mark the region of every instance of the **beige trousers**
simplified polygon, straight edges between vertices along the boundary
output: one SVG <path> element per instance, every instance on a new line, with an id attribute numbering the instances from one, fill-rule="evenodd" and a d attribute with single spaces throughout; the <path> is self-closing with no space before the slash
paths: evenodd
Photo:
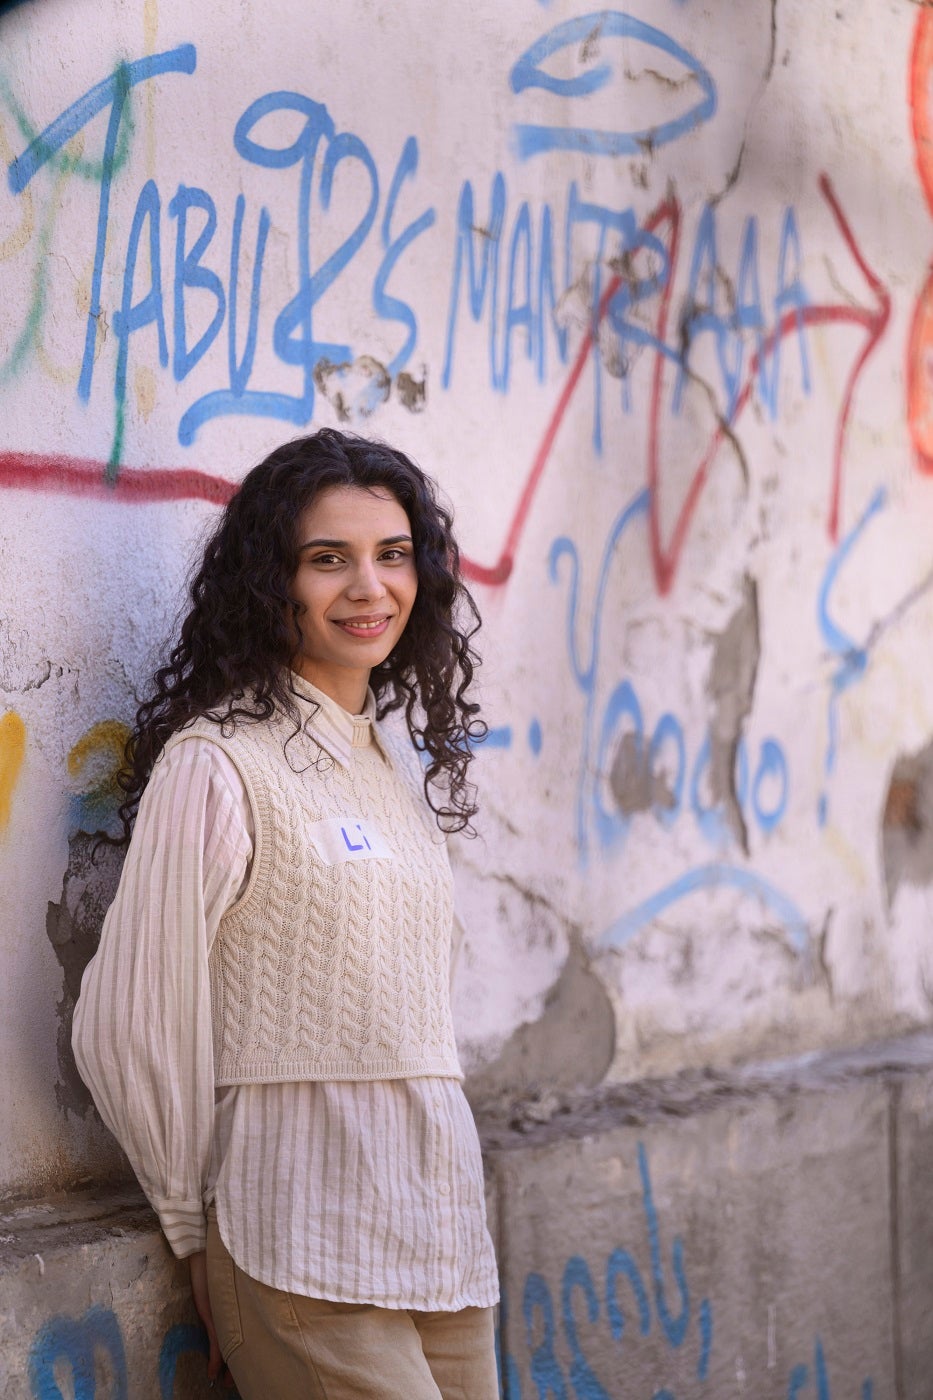
<path id="1" fill-rule="evenodd" d="M 492 1308 L 469 1307 L 457 1312 L 422 1312 L 318 1300 L 274 1289 L 242 1273 L 225 1248 L 212 1209 L 208 1216 L 207 1269 L 211 1305 L 221 1351 L 243 1400 L 499 1400 Z"/>

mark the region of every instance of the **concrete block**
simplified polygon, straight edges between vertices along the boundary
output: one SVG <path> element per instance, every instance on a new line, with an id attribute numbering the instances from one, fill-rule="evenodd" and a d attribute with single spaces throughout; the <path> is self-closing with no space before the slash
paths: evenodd
<path id="1" fill-rule="evenodd" d="M 144 1200 L 132 1193 L 87 1197 L 75 1196 L 7 1210 L 0 1218 L 0 1397 L 4 1400 L 162 1400 L 207 1400 L 206 1339 L 189 1298 L 187 1265 L 174 1260 Z"/>
<path id="2" fill-rule="evenodd" d="M 883 1082 L 866 1079 L 812 1093 L 770 1091 L 683 1116 L 648 1115 L 641 1126 L 611 1126 L 578 1139 L 568 1135 L 535 1147 L 505 1147 L 491 1154 L 498 1181 L 504 1287 L 503 1368 L 506 1400 L 609 1400 L 610 1396 L 681 1400 L 876 1400 L 895 1395 L 888 1090 Z"/>
<path id="3" fill-rule="evenodd" d="M 893 1243 L 898 1263 L 895 1291 L 898 1328 L 900 1394 L 919 1398 L 933 1395 L 933 1073 L 928 1072 L 892 1086 L 893 1139 L 896 1180 L 896 1219 Z"/>

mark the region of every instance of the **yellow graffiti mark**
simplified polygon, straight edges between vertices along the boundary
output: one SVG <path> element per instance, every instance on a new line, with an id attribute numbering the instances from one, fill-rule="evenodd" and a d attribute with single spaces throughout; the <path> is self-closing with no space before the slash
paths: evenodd
<path id="1" fill-rule="evenodd" d="M 157 384 L 156 377 L 152 369 L 146 365 L 138 365 L 134 373 L 134 390 L 137 403 L 140 413 L 144 421 L 148 421 L 154 409 L 157 395 Z"/>
<path id="2" fill-rule="evenodd" d="M 851 843 L 838 826 L 828 825 L 825 829 L 822 838 L 828 848 L 844 868 L 852 885 L 861 890 L 867 888 L 868 881 L 865 864 L 860 851 Z"/>
<path id="3" fill-rule="evenodd" d="M 79 359 L 73 366 L 60 366 L 53 362 L 43 342 L 40 329 L 37 328 L 35 338 L 35 349 L 38 363 L 45 376 L 60 386 L 68 386 L 73 385 L 80 371 L 81 363 Z"/>
<path id="4" fill-rule="evenodd" d="M 68 774 L 76 783 L 80 783 L 83 792 L 99 795 L 118 794 L 116 776 L 122 764 L 124 750 L 130 731 L 127 725 L 120 720 L 111 719 L 97 722 L 86 731 L 70 750 L 67 760 Z"/>
<path id="5" fill-rule="evenodd" d="M 82 363 L 80 355 L 71 364 L 62 364 L 54 362 L 46 345 L 42 324 L 37 324 L 34 334 L 34 345 L 37 361 L 44 374 L 53 382 L 64 387 L 72 387 L 78 379 Z M 75 299 L 76 310 L 79 318 L 84 319 L 90 306 L 93 263 L 89 262 L 80 279 L 76 282 Z M 98 341 L 101 337 L 100 326 L 101 316 L 97 325 Z M 95 363 L 100 350 L 96 346 Z"/>
<path id="6" fill-rule="evenodd" d="M 45 375 L 53 382 L 64 387 L 73 385 L 78 378 L 81 366 L 80 355 L 72 364 L 62 365 L 54 362 L 46 346 L 43 325 L 40 321 L 35 328 L 33 340 L 37 362 Z M 64 254 L 49 254 L 61 259 L 75 280 L 75 305 L 79 317 L 85 317 L 90 306 L 93 269 L 93 258 L 89 259 L 81 276 L 76 276 L 71 258 Z M 71 177 L 71 172 L 63 166 L 57 173 L 54 181 L 51 208 L 61 208 L 63 187 Z M 79 131 L 69 144 L 69 150 L 76 161 L 84 156 L 84 133 Z"/>
<path id="7" fill-rule="evenodd" d="M 156 146 L 155 141 L 155 85 L 149 82 L 146 86 L 146 113 L 145 156 L 147 173 L 150 179 L 155 179 Z M 158 0 L 145 0 L 143 21 L 144 25 L 144 51 L 147 55 L 155 53 L 158 33 Z"/>
<path id="8" fill-rule="evenodd" d="M 0 261 L 7 260 L 23 250 L 32 239 L 35 229 L 35 213 L 32 190 L 28 188 L 21 193 L 22 215 L 19 226 L 4 240 L 0 241 Z M 0 168 L 5 170 L 14 158 L 14 152 L 7 138 L 3 122 L 0 120 Z"/>
<path id="9" fill-rule="evenodd" d="M 13 794 L 19 775 L 25 753 L 26 743 L 26 727 L 21 717 L 14 711 L 8 711 L 0 720 L 0 830 L 5 829 L 9 821 Z"/>

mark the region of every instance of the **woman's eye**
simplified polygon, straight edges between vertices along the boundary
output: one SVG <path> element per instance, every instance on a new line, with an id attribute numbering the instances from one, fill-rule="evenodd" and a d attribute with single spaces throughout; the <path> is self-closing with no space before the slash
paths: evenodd
<path id="1" fill-rule="evenodd" d="M 332 565 L 340 562 L 340 557 L 331 553 L 315 556 L 312 561 L 315 565 Z"/>
<path id="2" fill-rule="evenodd" d="M 405 559 L 407 556 L 407 552 L 398 548 L 394 548 L 384 551 L 381 557 L 388 562 L 393 562 Z"/>

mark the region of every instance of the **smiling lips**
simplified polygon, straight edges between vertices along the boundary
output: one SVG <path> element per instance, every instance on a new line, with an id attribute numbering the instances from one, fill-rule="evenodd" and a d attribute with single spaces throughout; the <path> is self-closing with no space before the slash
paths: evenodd
<path id="1" fill-rule="evenodd" d="M 378 616 L 365 616 L 347 619 L 333 619 L 334 623 L 344 631 L 353 636 L 372 638 L 381 635 L 387 628 L 391 619 L 387 614 Z"/>

